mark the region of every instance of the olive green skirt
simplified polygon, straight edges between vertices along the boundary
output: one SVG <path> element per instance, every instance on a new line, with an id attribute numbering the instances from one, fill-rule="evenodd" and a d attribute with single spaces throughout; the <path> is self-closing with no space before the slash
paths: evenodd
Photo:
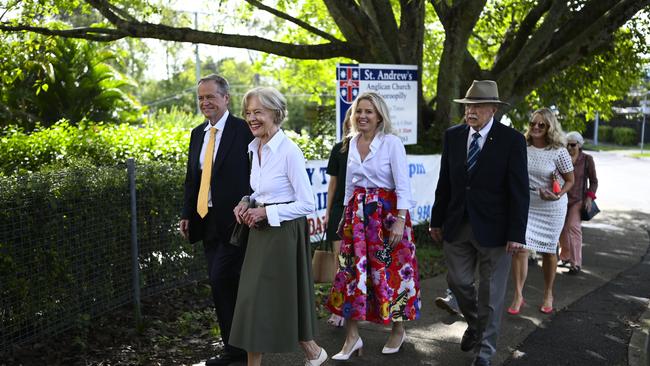
<path id="1" fill-rule="evenodd" d="M 250 352 L 273 353 L 294 352 L 298 350 L 299 341 L 309 341 L 315 338 L 317 326 L 311 265 L 311 257 L 306 219 L 303 217 L 281 223 L 281 227 L 267 227 L 260 230 L 251 228 L 242 268 L 233 322 L 229 341 L 230 345 L 238 347 Z"/>

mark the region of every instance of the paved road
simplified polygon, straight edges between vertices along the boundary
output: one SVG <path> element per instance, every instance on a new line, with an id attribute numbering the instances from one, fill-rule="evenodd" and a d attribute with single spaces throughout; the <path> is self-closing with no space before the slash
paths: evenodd
<path id="1" fill-rule="evenodd" d="M 593 155 L 599 180 L 599 185 L 597 202 L 603 210 L 637 211 L 650 213 L 650 158 L 639 159 L 630 157 L 628 152 L 586 152 Z"/>
<path id="2" fill-rule="evenodd" d="M 493 361 L 495 365 L 627 365 L 626 351 L 632 329 L 637 325 L 640 312 L 648 306 L 650 294 L 650 264 L 641 261 L 650 246 L 650 238 L 647 230 L 650 220 L 650 159 L 640 160 L 614 153 L 593 153 L 599 176 L 598 202 L 604 212 L 584 227 L 584 271 L 578 276 L 565 275 L 566 269 L 560 269 L 555 286 L 555 306 L 559 311 L 552 315 L 541 314 L 538 309 L 542 299 L 543 283 L 541 269 L 531 267 L 525 291 L 527 303 L 520 316 L 504 316 L 498 352 Z M 459 342 L 466 325 L 462 318 L 451 316 L 435 307 L 433 301 L 447 286 L 443 275 L 422 282 L 423 309 L 420 320 L 407 324 L 407 340 L 401 352 L 392 356 L 382 356 L 380 352 L 388 332 L 388 328 L 367 324 L 362 325 L 361 335 L 364 341 L 364 356 L 341 365 L 389 365 L 403 366 L 426 365 L 470 365 L 473 356 L 459 351 Z M 339 351 L 344 338 L 344 330 L 330 327 L 321 320 L 318 341 L 331 355 Z M 263 366 L 303 365 L 302 354 L 298 352 L 290 354 L 265 354 Z M 513 294 L 509 291 L 506 298 L 506 305 Z M 338 364 L 330 360 L 327 365 Z"/>

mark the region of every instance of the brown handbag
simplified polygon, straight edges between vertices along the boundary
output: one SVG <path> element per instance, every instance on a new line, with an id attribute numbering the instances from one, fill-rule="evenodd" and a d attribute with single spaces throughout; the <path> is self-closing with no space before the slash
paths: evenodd
<path id="1" fill-rule="evenodd" d="M 312 258 L 312 267 L 314 282 L 317 283 L 329 283 L 333 282 L 336 271 L 336 258 L 329 242 L 324 240 L 324 232 L 317 246 Z"/>

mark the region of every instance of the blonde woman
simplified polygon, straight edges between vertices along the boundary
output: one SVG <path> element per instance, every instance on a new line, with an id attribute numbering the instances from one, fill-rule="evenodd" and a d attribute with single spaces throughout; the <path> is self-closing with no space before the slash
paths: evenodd
<path id="1" fill-rule="evenodd" d="M 557 244 L 564 224 L 567 208 L 567 193 L 574 185 L 573 163 L 566 149 L 564 134 L 556 117 L 550 109 L 543 108 L 535 111 L 532 115 L 526 132 L 528 168 L 530 193 L 530 201 L 527 224 L 525 249 L 533 250 L 542 255 L 543 260 L 544 288 L 543 300 L 539 310 L 547 314 L 553 312 L 553 287 L 557 265 Z M 528 270 L 528 250 L 521 250 L 513 255 L 512 264 L 512 275 L 515 288 L 513 301 L 507 311 L 511 315 L 519 314 L 524 303 L 523 290 Z M 553 192 L 553 180 L 557 180 L 560 186 L 560 191 Z"/>
<path id="2" fill-rule="evenodd" d="M 399 351 L 406 337 L 404 322 L 418 318 L 420 311 L 420 295 L 419 278 L 411 225 L 408 209 L 413 207 L 405 148 L 399 137 L 391 133 L 391 123 L 387 105 L 379 93 L 367 92 L 360 95 L 352 104 L 351 127 L 351 138 L 349 142 L 344 202 L 344 215 L 339 226 L 339 231 L 342 235 L 339 270 L 335 278 L 327 305 L 332 313 L 344 317 L 347 327 L 346 339 L 340 352 L 331 358 L 335 360 L 348 360 L 355 351 L 360 355 L 363 345 L 357 323 L 364 320 L 382 324 L 392 324 L 392 330 L 382 351 L 383 354 L 392 354 Z"/>

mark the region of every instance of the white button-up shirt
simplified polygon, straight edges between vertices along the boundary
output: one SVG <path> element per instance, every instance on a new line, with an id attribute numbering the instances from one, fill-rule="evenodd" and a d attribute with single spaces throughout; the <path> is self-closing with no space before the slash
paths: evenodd
<path id="1" fill-rule="evenodd" d="M 218 128 L 215 137 L 215 142 L 212 160 L 214 162 L 226 122 L 226 121 L 230 113 L 226 110 L 223 116 L 219 119 L 215 125 L 208 122 L 203 130 L 205 131 L 201 150 L 199 160 L 201 169 L 203 169 L 205 154 L 209 140 L 210 134 L 209 132 L 211 128 Z M 211 189 L 208 192 L 208 207 L 212 207 L 211 194 Z"/>
<path id="2" fill-rule="evenodd" d="M 280 226 L 281 221 L 286 221 L 309 215 L 315 211 L 315 202 L 310 182 L 306 170 L 304 155 L 297 145 L 286 136 L 280 129 L 261 149 L 262 165 L 257 152 L 260 142 L 259 138 L 255 138 L 248 146 L 253 155 L 250 183 L 254 192 L 250 197 L 260 203 L 269 204 L 273 203 L 288 202 L 293 203 L 266 206 L 267 220 L 271 226 Z"/>
<path id="3" fill-rule="evenodd" d="M 349 151 L 347 165 L 345 193 L 344 203 L 347 205 L 352 196 L 355 186 L 370 188 L 381 188 L 395 190 L 397 197 L 397 209 L 409 209 L 415 206 L 415 202 L 412 200 L 407 158 L 404 146 L 400 138 L 395 135 L 378 132 L 373 139 L 370 145 L 370 151 L 363 162 L 356 145 L 360 135 L 359 133 L 349 141 Z"/>

